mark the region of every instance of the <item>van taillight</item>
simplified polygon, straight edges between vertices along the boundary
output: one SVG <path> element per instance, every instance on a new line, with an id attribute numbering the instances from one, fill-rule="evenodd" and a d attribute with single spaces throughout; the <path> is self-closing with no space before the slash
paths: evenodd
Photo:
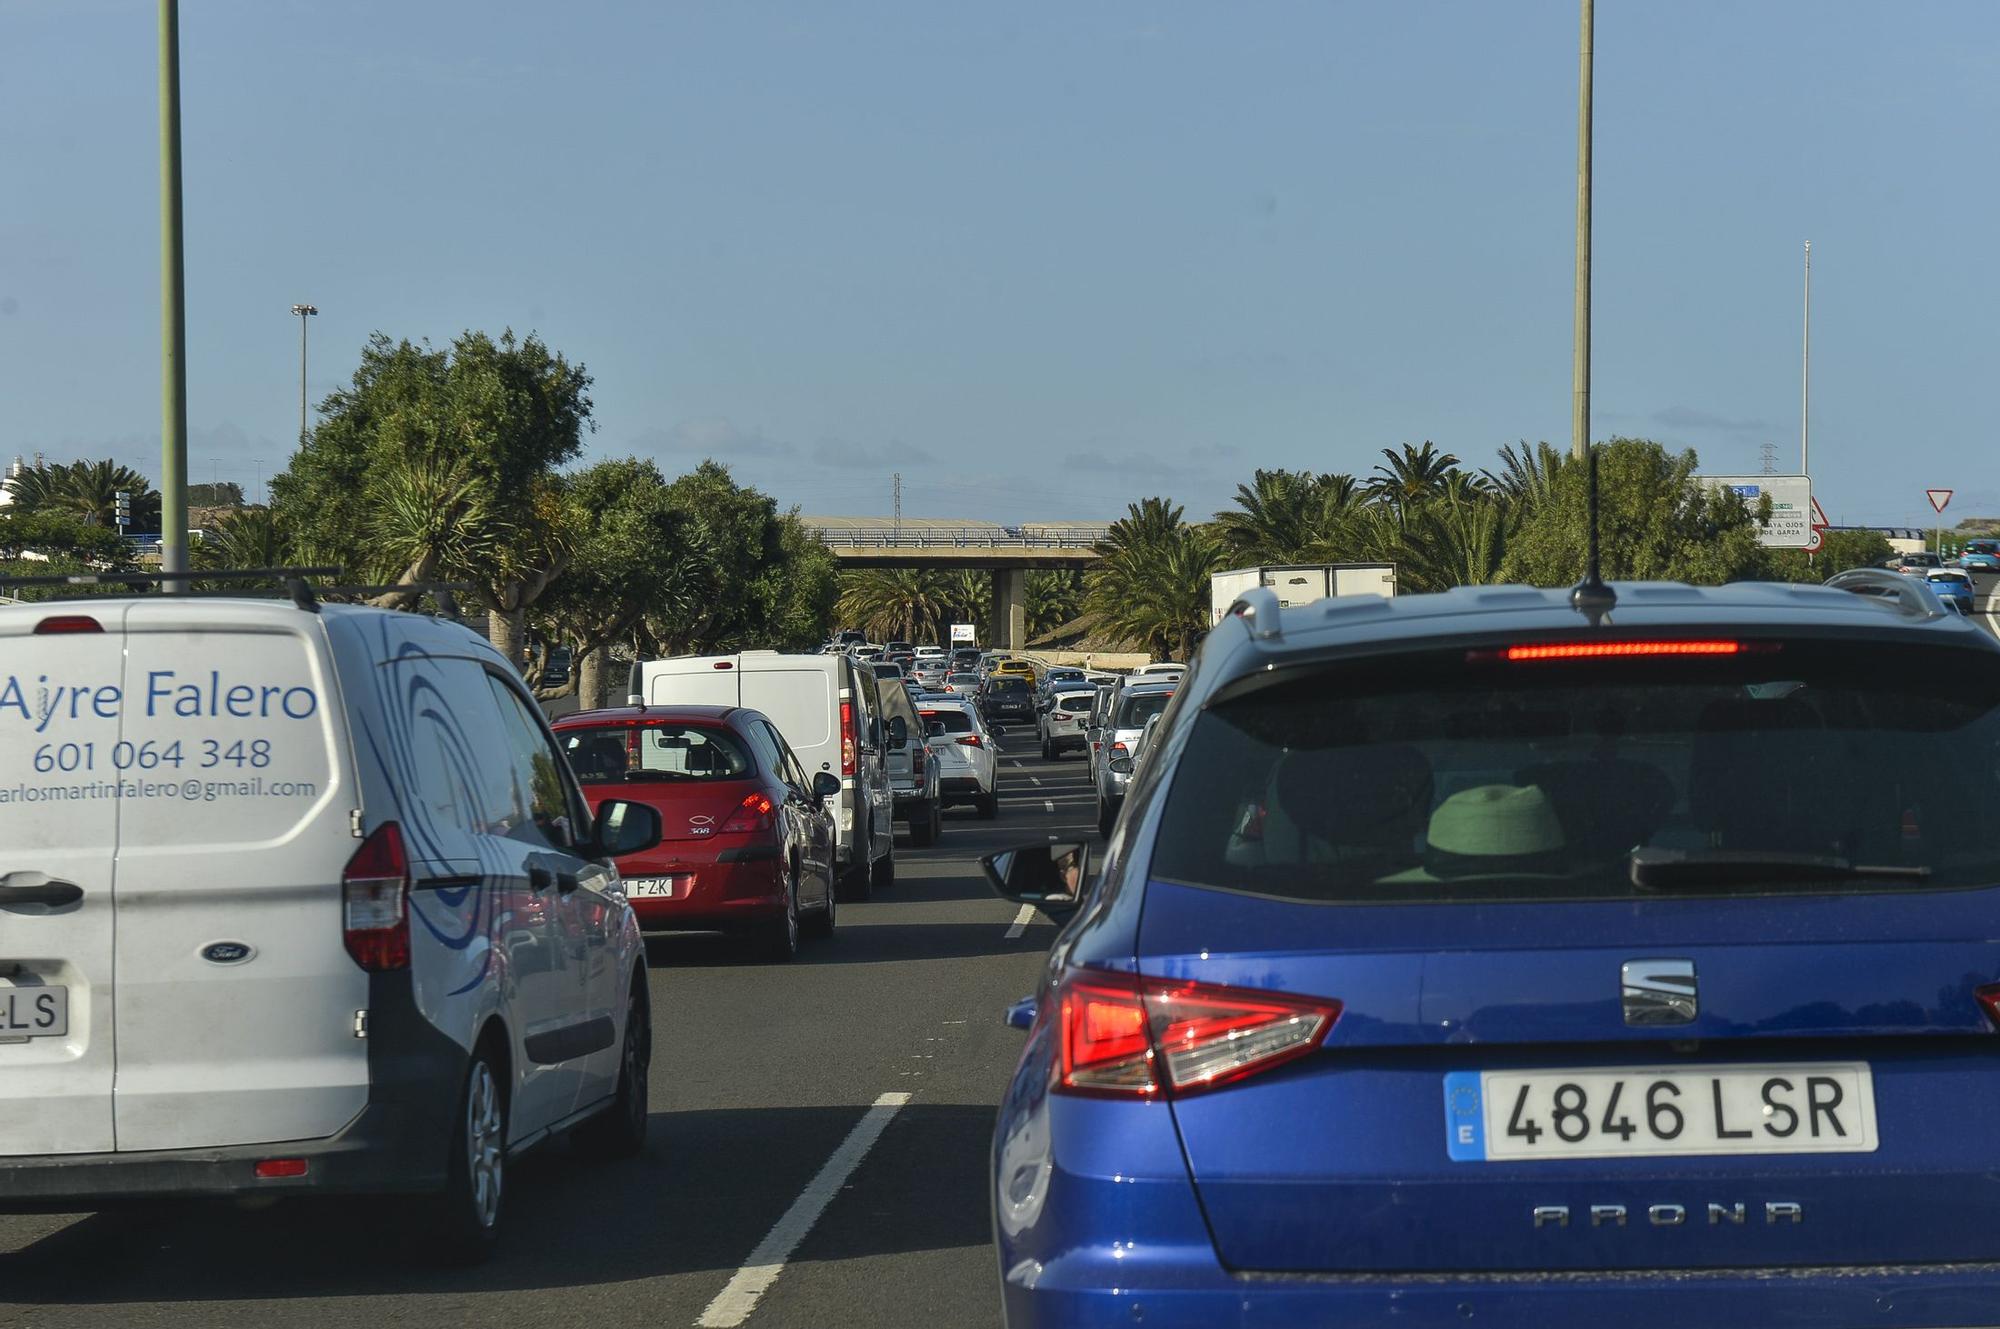
<path id="1" fill-rule="evenodd" d="M 1075 970 L 1056 989 L 1059 1059 L 1054 1071 L 1056 1092 L 1119 1097 L 1182 1096 L 1223 1085 L 1307 1054 L 1319 1045 L 1342 1011 L 1338 1001 L 1175 980 Z"/>
<path id="2" fill-rule="evenodd" d="M 854 732 L 854 721 L 853 702 L 844 700 L 840 703 L 839 722 L 841 733 L 841 775 L 852 776 L 856 773 L 856 744 Z"/>
<path id="3" fill-rule="evenodd" d="M 912 750 L 911 756 L 912 772 L 913 776 L 920 779 L 924 774 L 927 751 L 925 747 L 919 746 Z"/>
<path id="4" fill-rule="evenodd" d="M 42 618 L 33 630 L 34 635 L 74 634 L 79 633 L 102 633 L 101 625 L 95 618 L 83 615 L 59 615 Z"/>
<path id="5" fill-rule="evenodd" d="M 1987 1017 L 1996 1027 L 2000 1027 L 2000 984 L 1989 984 L 1975 988 L 1975 996 Z"/>
<path id="6" fill-rule="evenodd" d="M 344 944 L 351 957 L 364 971 L 381 972 L 405 969 L 411 964 L 407 901 L 409 874 L 403 839 L 396 823 L 386 821 L 367 837 L 348 862 L 342 876 Z"/>

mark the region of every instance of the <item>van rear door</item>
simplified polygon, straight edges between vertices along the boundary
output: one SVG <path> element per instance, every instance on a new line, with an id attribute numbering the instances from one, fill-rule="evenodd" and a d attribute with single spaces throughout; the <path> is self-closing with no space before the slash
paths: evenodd
<path id="1" fill-rule="evenodd" d="M 0 1123 L 0 1156 L 108 1152 L 115 1147 L 112 1101 L 115 1044 L 114 875 L 118 804 L 114 763 L 124 749 L 120 743 L 122 604 L 0 606 Z"/>
<path id="2" fill-rule="evenodd" d="M 355 805 L 344 710 L 319 617 L 283 604 L 163 598 L 131 604 L 125 622 L 124 725 L 118 751 L 129 760 L 118 835 L 117 1062 L 115 1117 L 119 1150 L 206 1147 L 328 1137 L 363 1109 L 368 1090 L 367 1043 L 357 1035 L 357 1016 L 368 1004 L 368 980 L 344 949 L 340 875 L 356 844 L 349 818 Z"/>
<path id="3" fill-rule="evenodd" d="M 734 656 L 684 658 L 647 662 L 642 669 L 643 698 L 649 705 L 701 705 L 734 706 L 739 704 L 737 667 L 738 658 Z"/>

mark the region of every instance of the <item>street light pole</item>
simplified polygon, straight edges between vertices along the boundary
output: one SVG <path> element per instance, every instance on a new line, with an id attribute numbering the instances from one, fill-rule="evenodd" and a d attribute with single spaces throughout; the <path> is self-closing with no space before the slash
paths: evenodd
<path id="1" fill-rule="evenodd" d="M 1572 455 L 1580 460 L 1587 456 L 1590 440 L 1590 343 L 1593 53 L 1594 0 L 1581 0 L 1575 279 L 1573 371 Z"/>
<path id="2" fill-rule="evenodd" d="M 159 81 L 161 194 L 162 366 L 163 371 L 161 508 L 162 572 L 186 572 L 188 564 L 186 505 L 187 431 L 179 75 L 178 70 L 178 0 L 159 0 Z M 169 580 L 160 588 L 166 592 L 183 592 L 186 584 Z"/>
<path id="3" fill-rule="evenodd" d="M 1804 304 L 1802 342 L 1801 456 L 1801 474 L 1809 475 L 1809 362 L 1810 340 L 1810 240 L 1804 243 Z"/>
<path id="4" fill-rule="evenodd" d="M 300 422 L 299 441 L 302 448 L 306 445 L 308 424 L 307 403 L 307 319 L 319 313 L 315 305 L 296 303 L 291 308 L 291 312 L 300 318 L 301 328 Z"/>

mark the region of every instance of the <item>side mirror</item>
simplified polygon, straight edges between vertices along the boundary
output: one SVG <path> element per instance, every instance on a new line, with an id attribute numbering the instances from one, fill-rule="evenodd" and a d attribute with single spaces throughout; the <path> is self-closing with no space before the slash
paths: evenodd
<path id="1" fill-rule="evenodd" d="M 905 719 L 901 716 L 892 716 L 888 722 L 888 746 L 901 748 L 908 742 L 908 728 Z"/>
<path id="2" fill-rule="evenodd" d="M 1089 845 L 1081 841 L 1020 846 L 982 857 L 981 865 L 999 895 L 1013 902 L 1031 905 L 1060 922 L 1080 906 L 1089 864 Z"/>
<path id="3" fill-rule="evenodd" d="M 811 793 L 822 802 L 837 796 L 842 788 L 840 778 L 829 771 L 822 770 L 814 773 L 811 783 Z"/>
<path id="4" fill-rule="evenodd" d="M 1114 773 L 1130 775 L 1134 769 L 1134 761 L 1128 756 L 1112 757 L 1108 763 L 1108 769 Z"/>
<path id="5" fill-rule="evenodd" d="M 609 800 L 600 805 L 596 816 L 593 839 L 598 856 L 614 858 L 643 851 L 660 843 L 663 830 L 659 811 L 645 804 L 620 800 Z"/>

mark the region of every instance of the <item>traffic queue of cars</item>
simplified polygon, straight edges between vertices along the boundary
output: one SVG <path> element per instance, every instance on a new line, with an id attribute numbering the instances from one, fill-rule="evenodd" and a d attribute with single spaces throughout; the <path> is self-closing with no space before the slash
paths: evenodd
<path id="1" fill-rule="evenodd" d="M 1247 591 L 1179 681 L 1109 689 L 1113 762 L 1134 760 L 1093 881 L 1090 843 L 1030 843 L 985 860 L 999 892 L 1062 923 L 1038 991 L 1007 1012 L 1028 1039 L 1000 1112 L 990 1162 L 996 1265 L 1009 1326 L 1650 1323 L 1963 1325 L 1992 1323 L 2000 1286 L 1985 1219 L 2000 1207 L 2000 1102 L 1983 1090 L 2000 1038 L 2000 644 L 1913 578 L 1869 568 L 1815 586 L 1630 584 L 1566 592 L 1502 586 L 1283 609 L 1270 589 Z M 1135 731 L 1135 705 L 1172 692 Z"/>

